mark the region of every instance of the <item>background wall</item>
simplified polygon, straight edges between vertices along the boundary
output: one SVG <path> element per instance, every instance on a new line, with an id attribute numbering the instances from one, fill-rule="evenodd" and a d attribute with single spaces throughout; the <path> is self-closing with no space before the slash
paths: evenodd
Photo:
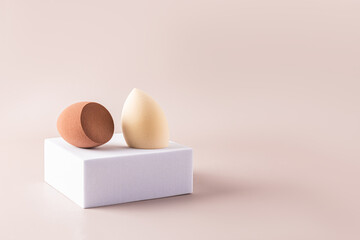
<path id="1" fill-rule="evenodd" d="M 0 148 L 1 152 L 0 163 L 0 223 L 0 237 L 4 239 L 17 239 L 23 236 L 58 239 L 95 239 L 101 236 L 108 239 L 121 237 L 186 239 L 190 238 L 277 239 L 359 239 L 360 201 L 359 185 L 360 99 L 359 92 L 360 82 L 360 2 L 355 0 L 272 1 L 260 0 L 250 1 L 244 0 L 136 1 L 90 1 L 0 0 Z M 43 138 L 57 136 L 56 119 L 62 109 L 75 102 L 86 100 L 99 102 L 108 108 L 115 120 L 116 132 L 120 132 L 120 118 L 123 102 L 134 86 L 146 91 L 160 103 L 168 117 L 172 140 L 194 147 L 194 195 L 107 207 L 83 211 L 43 182 Z"/>

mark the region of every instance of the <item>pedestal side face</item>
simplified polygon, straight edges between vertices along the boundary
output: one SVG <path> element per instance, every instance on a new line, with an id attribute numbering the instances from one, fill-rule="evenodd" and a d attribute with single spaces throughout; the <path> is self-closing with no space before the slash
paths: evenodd
<path id="1" fill-rule="evenodd" d="M 177 195 L 191 193 L 193 185 L 193 172 L 192 149 L 173 142 L 169 142 L 169 147 L 161 149 L 135 149 L 127 147 L 124 138 L 122 134 L 115 134 L 111 140 L 103 146 L 93 149 L 82 149 L 72 146 L 60 138 L 45 139 L 45 181 L 79 205 L 84 208 L 96 207 L 134 201 L 172 196 Z"/>
<path id="2" fill-rule="evenodd" d="M 192 193 L 193 187 L 193 174 L 192 151 L 190 148 L 184 148 L 171 151 L 122 156 L 109 158 L 88 160 L 84 162 L 85 196 L 85 200 L 84 204 L 85 208 L 150 199 Z"/>
<path id="3" fill-rule="evenodd" d="M 56 143 L 51 139 L 46 139 L 44 146 L 44 180 L 50 185 L 56 189 L 70 199 L 82 207 L 84 207 L 84 162 L 69 151 Z"/>

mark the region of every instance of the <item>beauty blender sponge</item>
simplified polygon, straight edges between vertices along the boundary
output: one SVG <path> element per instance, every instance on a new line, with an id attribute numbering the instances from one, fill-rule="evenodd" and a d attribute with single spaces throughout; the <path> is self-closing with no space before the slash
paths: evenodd
<path id="1" fill-rule="evenodd" d="M 106 108 L 100 104 L 95 102 L 79 102 L 66 107 L 57 119 L 57 129 L 63 139 L 74 146 L 81 148 L 91 148 L 99 146 L 107 142 L 112 138 L 114 131 L 114 124 L 112 116 Z"/>
<path id="2" fill-rule="evenodd" d="M 167 119 L 160 105 L 150 96 L 143 91 L 135 88 L 131 91 L 124 104 L 122 112 L 122 119 L 121 119 L 123 135 L 129 147 L 133 148 L 148 149 L 166 148 L 169 143 L 169 131 Z"/>

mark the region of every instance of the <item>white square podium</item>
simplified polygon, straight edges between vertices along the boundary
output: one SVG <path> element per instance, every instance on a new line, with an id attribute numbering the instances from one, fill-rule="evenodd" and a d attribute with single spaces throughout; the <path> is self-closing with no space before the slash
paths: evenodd
<path id="1" fill-rule="evenodd" d="M 109 142 L 102 146 L 92 149 L 83 149 L 72 146 L 66 142 L 61 138 L 53 138 L 45 139 L 44 150 L 44 180 L 53 187 L 83 208 L 88 208 L 142 200 L 192 193 L 193 189 L 193 172 L 192 149 L 173 142 L 170 142 L 168 147 L 163 149 L 136 149 L 127 147 L 122 134 L 115 134 Z"/>

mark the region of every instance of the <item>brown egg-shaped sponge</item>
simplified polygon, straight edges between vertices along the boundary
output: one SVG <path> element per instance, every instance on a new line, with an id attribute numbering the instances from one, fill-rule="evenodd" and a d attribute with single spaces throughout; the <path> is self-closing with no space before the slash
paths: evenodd
<path id="1" fill-rule="evenodd" d="M 69 143 L 80 148 L 91 148 L 99 146 L 107 142 L 112 138 L 114 131 L 114 123 L 111 115 L 107 109 L 99 103 L 93 102 L 78 102 L 67 107 L 60 115 L 57 120 L 57 128 L 62 138 Z"/>

